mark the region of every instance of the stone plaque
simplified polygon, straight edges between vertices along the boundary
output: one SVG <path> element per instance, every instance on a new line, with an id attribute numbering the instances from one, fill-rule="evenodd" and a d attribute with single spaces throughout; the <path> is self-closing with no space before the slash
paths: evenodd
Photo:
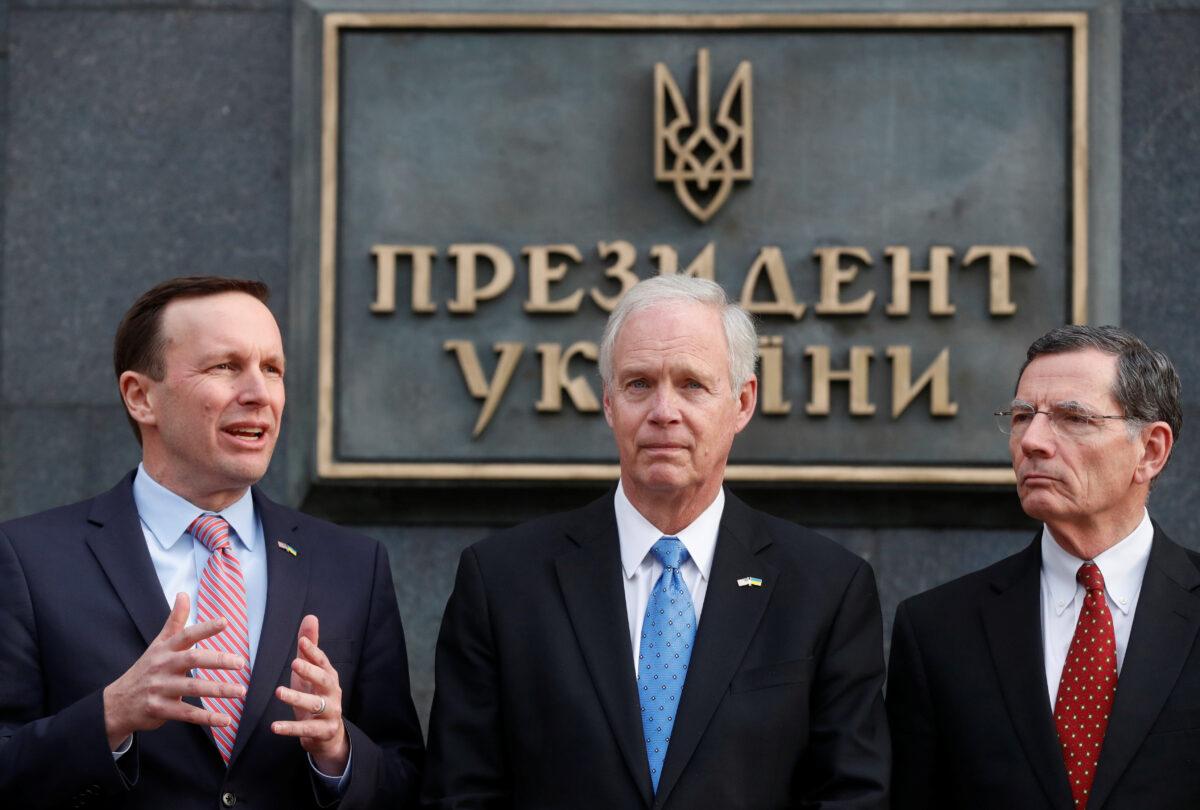
<path id="1" fill-rule="evenodd" d="M 615 478 L 615 447 L 602 413 L 595 349 L 607 313 L 632 281 L 659 273 L 686 272 L 711 277 L 756 314 L 761 337 L 759 412 L 736 442 L 728 476 L 740 480 L 1004 484 L 1011 480 L 1005 443 L 990 414 L 1010 401 L 1017 370 L 1029 341 L 1057 324 L 1088 321 L 1113 308 L 1089 295 L 1088 14 L 1024 12 L 975 14 L 325 14 L 322 19 L 319 228 L 315 234 L 319 308 L 316 469 L 320 478 L 565 480 Z"/>

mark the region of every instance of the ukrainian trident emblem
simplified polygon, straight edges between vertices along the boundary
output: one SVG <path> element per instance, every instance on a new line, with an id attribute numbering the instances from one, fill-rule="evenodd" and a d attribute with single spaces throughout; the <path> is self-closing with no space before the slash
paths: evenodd
<path id="1" fill-rule="evenodd" d="M 742 61 L 735 70 L 722 96 L 714 120 L 710 110 L 710 58 L 708 49 L 700 49 L 697 56 L 696 93 L 696 116 L 694 122 L 677 83 L 664 63 L 656 63 L 654 72 L 655 106 L 654 160 L 656 181 L 672 182 L 679 202 L 701 222 L 707 222 L 726 202 L 736 181 L 751 181 L 753 174 L 752 130 L 752 71 L 749 61 Z"/>

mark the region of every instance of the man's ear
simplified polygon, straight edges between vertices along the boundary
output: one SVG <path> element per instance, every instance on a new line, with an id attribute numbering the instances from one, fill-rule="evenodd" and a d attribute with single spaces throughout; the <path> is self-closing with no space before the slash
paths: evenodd
<path id="1" fill-rule="evenodd" d="M 1163 422 L 1154 422 L 1142 428 L 1140 438 L 1143 448 L 1143 454 L 1134 472 L 1134 481 L 1138 483 L 1148 483 L 1154 479 L 1166 465 L 1173 445 L 1173 434 L 1170 426 Z"/>
<path id="2" fill-rule="evenodd" d="M 740 432 L 749 422 L 755 411 L 757 400 L 757 375 L 752 375 L 742 387 L 738 397 L 738 410 L 736 426 L 736 431 Z"/>
<path id="3" fill-rule="evenodd" d="M 140 425 L 156 425 L 156 419 L 154 412 L 152 389 L 154 382 L 148 375 L 138 372 L 127 370 L 120 375 L 118 382 L 119 389 L 122 399 L 131 418 Z"/>
<path id="4" fill-rule="evenodd" d="M 613 419 L 611 409 L 611 405 L 609 388 L 607 384 L 602 384 L 602 401 L 605 418 L 610 428 L 613 426 Z"/>

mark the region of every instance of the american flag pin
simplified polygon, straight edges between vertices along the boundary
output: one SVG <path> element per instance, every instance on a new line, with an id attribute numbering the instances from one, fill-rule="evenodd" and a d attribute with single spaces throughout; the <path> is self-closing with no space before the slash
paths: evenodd
<path id="1" fill-rule="evenodd" d="M 762 587 L 763 582 L 761 578 L 755 577 L 745 577 L 737 580 L 737 585 L 740 587 Z"/>
<path id="2" fill-rule="evenodd" d="M 294 557 L 298 557 L 298 551 L 292 546 L 282 541 L 277 541 L 276 544 L 278 548 L 288 553 Z"/>

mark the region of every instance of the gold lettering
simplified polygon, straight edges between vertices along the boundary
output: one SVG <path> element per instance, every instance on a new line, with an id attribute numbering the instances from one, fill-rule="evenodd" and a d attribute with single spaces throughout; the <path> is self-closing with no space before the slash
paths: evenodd
<path id="1" fill-rule="evenodd" d="M 715 243 L 709 242 L 685 269 L 682 275 L 710 280 L 715 280 Z M 653 245 L 650 250 L 650 255 L 655 262 L 660 275 L 673 275 L 678 273 L 679 262 L 678 253 L 671 245 Z"/>
<path id="2" fill-rule="evenodd" d="M 910 302 L 911 284 L 917 281 L 926 282 L 930 284 L 929 303 L 929 314 L 933 316 L 946 316 L 955 314 L 956 307 L 949 302 L 949 263 L 955 254 L 952 248 L 943 246 L 934 246 L 930 248 L 929 270 L 925 271 L 911 271 L 911 254 L 907 247 L 893 246 L 885 249 L 885 253 L 892 261 L 892 299 L 885 311 L 890 316 L 906 316 L 910 314 Z"/>
<path id="3" fill-rule="evenodd" d="M 464 340 L 448 340 L 443 345 L 444 350 L 455 352 L 469 392 L 474 398 L 484 400 L 472 434 L 473 438 L 478 438 L 490 421 L 510 382 L 524 349 L 524 344 L 519 342 L 498 342 L 492 347 L 499 356 L 493 376 L 490 382 L 485 379 L 473 342 Z"/>
<path id="4" fill-rule="evenodd" d="M 411 309 L 414 314 L 436 313 L 436 306 L 431 299 L 432 260 L 437 255 L 433 246 L 376 244 L 370 250 L 376 261 L 376 299 L 370 306 L 370 312 L 378 314 L 393 314 L 396 307 L 396 265 L 398 256 L 410 256 L 412 260 Z"/>
<path id="5" fill-rule="evenodd" d="M 760 357 L 761 389 L 760 403 L 762 412 L 766 415 L 785 415 L 790 413 L 792 406 L 791 402 L 783 399 L 783 338 L 779 336 L 761 336 L 759 340 Z"/>
<path id="6" fill-rule="evenodd" d="M 748 273 L 741 292 L 740 305 L 749 312 L 757 314 L 789 315 L 794 319 L 799 320 L 805 312 L 805 304 L 796 301 L 781 251 L 775 245 L 762 248 Z M 773 300 L 767 301 L 754 301 L 754 293 L 764 268 L 766 270 L 767 278 Z"/>
<path id="7" fill-rule="evenodd" d="M 490 244 L 454 244 L 449 247 L 448 254 L 455 259 L 457 284 L 457 295 L 448 305 L 449 312 L 473 314 L 476 310 L 477 302 L 496 298 L 510 287 L 514 278 L 514 264 L 508 253 L 498 246 Z M 477 287 L 477 260 L 482 257 L 493 266 L 493 277 L 484 287 Z"/>
<path id="8" fill-rule="evenodd" d="M 556 264 L 551 263 L 552 256 L 565 257 L 576 263 L 582 262 L 582 256 L 576 247 L 571 244 L 526 246 L 522 252 L 528 259 L 529 271 L 529 297 L 524 306 L 525 311 L 531 313 L 572 313 L 578 311 L 584 294 L 582 290 L 577 290 L 565 298 L 555 301 L 550 300 L 550 284 L 562 280 L 568 271 L 568 266 L 564 261 Z"/>
<path id="9" fill-rule="evenodd" d="M 892 419 L 898 418 L 927 385 L 931 390 L 929 413 L 935 416 L 956 416 L 958 409 L 958 404 L 950 401 L 949 372 L 949 348 L 944 348 L 915 382 L 911 382 L 912 352 L 911 346 L 889 346 L 886 352 L 892 363 Z"/>
<path id="10" fill-rule="evenodd" d="M 1028 248 L 1021 246 L 972 246 L 963 259 L 963 268 L 984 257 L 989 258 L 989 311 L 992 316 L 1010 316 L 1016 314 L 1017 308 L 1011 298 L 1010 273 L 1013 258 L 1019 259 L 1032 268 L 1038 265 Z"/>
<path id="11" fill-rule="evenodd" d="M 840 301 L 841 287 L 855 280 L 860 268 L 854 265 L 843 267 L 841 261 L 843 257 L 856 259 L 869 267 L 872 263 L 871 257 L 865 248 L 853 247 L 825 247 L 814 250 L 814 257 L 820 259 L 820 275 L 821 297 L 814 309 L 817 314 L 827 315 L 840 315 L 863 314 L 868 312 L 875 299 L 875 292 L 871 290 L 853 301 L 845 302 Z"/>
<path id="12" fill-rule="evenodd" d="M 590 290 L 591 299 L 605 312 L 611 312 L 630 288 L 639 281 L 638 277 L 632 270 L 636 257 L 636 249 L 627 241 L 619 240 L 614 242 L 599 242 L 597 248 L 602 259 L 615 255 L 616 259 L 605 271 L 606 277 L 618 280 L 621 286 L 619 292 L 614 296 L 603 295 L 596 287 Z"/>
<path id="13" fill-rule="evenodd" d="M 812 379 L 810 400 L 806 407 L 806 414 L 824 416 L 830 414 L 830 390 L 832 381 L 849 383 L 850 402 L 849 413 L 855 416 L 867 416 L 875 414 L 876 408 L 869 400 L 869 366 L 875 351 L 869 347 L 855 346 L 850 347 L 850 369 L 832 371 L 830 360 L 830 350 L 828 346 L 809 346 L 805 352 L 812 362 Z"/>
<path id="14" fill-rule="evenodd" d="M 578 341 L 570 346 L 564 354 L 559 343 L 539 343 L 536 350 L 542 355 L 542 395 L 536 406 L 537 412 L 558 412 L 562 410 L 562 391 L 566 391 L 576 410 L 585 413 L 599 412 L 600 405 L 586 378 L 580 375 L 570 377 L 569 368 L 572 359 L 578 355 L 595 362 L 598 355 L 598 347 L 593 341 Z"/>

